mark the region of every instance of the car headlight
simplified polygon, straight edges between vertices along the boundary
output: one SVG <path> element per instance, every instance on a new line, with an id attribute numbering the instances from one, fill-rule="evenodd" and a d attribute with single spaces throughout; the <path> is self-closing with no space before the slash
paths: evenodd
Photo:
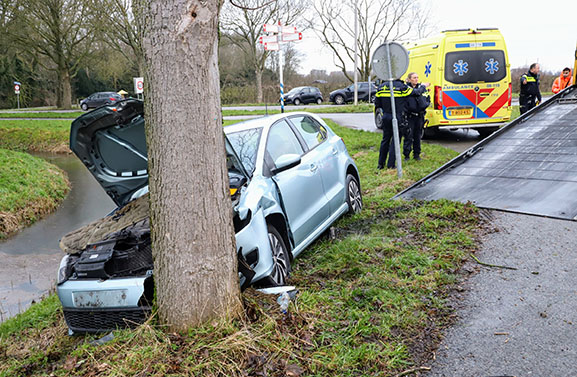
<path id="1" fill-rule="evenodd" d="M 67 254 L 61 259 L 58 271 L 57 280 L 57 284 L 61 284 L 68 280 L 68 276 L 67 269 L 68 265 L 69 255 Z"/>

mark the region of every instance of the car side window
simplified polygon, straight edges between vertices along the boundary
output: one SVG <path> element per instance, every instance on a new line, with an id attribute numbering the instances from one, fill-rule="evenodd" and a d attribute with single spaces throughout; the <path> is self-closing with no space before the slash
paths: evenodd
<path id="1" fill-rule="evenodd" d="M 271 157 L 272 161 L 276 161 L 280 156 L 288 154 L 296 154 L 300 156 L 304 153 L 303 149 L 296 136 L 289 125 L 285 120 L 282 120 L 272 126 L 268 135 L 266 150 Z"/>
<path id="2" fill-rule="evenodd" d="M 358 86 L 359 84 L 359 89 L 367 90 L 366 89 L 368 88 L 368 84 L 366 83 L 359 83 Z"/>
<path id="3" fill-rule="evenodd" d="M 297 116 L 289 118 L 295 126 L 297 130 L 304 140 L 310 150 L 327 139 L 327 133 L 326 129 L 313 119 L 308 116 Z"/>

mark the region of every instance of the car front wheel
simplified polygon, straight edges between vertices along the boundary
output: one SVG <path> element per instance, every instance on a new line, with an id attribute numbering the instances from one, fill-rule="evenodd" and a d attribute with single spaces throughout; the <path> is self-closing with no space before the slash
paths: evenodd
<path id="1" fill-rule="evenodd" d="M 83 103 L 81 106 L 81 108 L 83 111 L 87 111 L 88 109 L 88 107 L 86 103 Z"/>
<path id="2" fill-rule="evenodd" d="M 296 98 L 295 98 L 293 102 L 295 106 L 296 105 L 297 106 L 301 104 L 301 103 L 300 99 Z"/>
<path id="3" fill-rule="evenodd" d="M 273 226 L 269 225 L 267 229 L 272 255 L 273 270 L 269 276 L 269 281 L 272 285 L 281 286 L 285 284 L 290 272 L 290 259 L 288 254 L 288 250 L 281 235 Z"/>
<path id="4" fill-rule="evenodd" d="M 344 98 L 342 95 L 339 95 L 335 96 L 335 104 L 340 105 L 344 104 L 345 103 Z"/>
<path id="5" fill-rule="evenodd" d="M 346 200 L 349 209 L 349 213 L 359 213 L 362 209 L 362 196 L 359 183 L 357 179 L 352 174 L 348 174 L 346 178 L 346 183 L 347 195 Z"/>

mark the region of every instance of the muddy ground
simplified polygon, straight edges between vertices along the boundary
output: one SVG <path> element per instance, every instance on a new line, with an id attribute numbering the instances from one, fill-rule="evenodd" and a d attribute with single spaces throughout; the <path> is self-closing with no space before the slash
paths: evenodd
<path id="1" fill-rule="evenodd" d="M 435 360 L 427 364 L 433 368 L 427 376 L 577 376 L 577 349 L 575 345 L 575 332 L 577 328 L 577 268 L 577 222 L 493 211 L 488 212 L 490 222 L 498 230 L 484 235 L 482 249 L 475 254 L 481 262 L 516 268 L 516 270 L 482 266 L 473 260 L 463 267 L 471 276 L 462 283 L 463 291 L 455 300 L 457 318 L 455 325 L 445 331 L 445 338 L 432 356 Z"/>

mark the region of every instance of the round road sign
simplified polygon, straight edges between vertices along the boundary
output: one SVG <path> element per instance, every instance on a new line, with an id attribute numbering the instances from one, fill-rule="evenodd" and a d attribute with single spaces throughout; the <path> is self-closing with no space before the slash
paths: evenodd
<path id="1" fill-rule="evenodd" d="M 19 92 L 20 90 L 20 85 L 16 84 L 14 86 L 14 90 L 15 92 Z"/>
<path id="2" fill-rule="evenodd" d="M 372 68 L 376 75 L 378 77 L 383 80 L 398 79 L 406 72 L 409 64 L 409 56 L 407 51 L 403 46 L 396 42 L 385 42 L 376 49 L 372 58 Z M 390 59 L 390 71 L 387 56 L 387 47 L 388 47 Z"/>

